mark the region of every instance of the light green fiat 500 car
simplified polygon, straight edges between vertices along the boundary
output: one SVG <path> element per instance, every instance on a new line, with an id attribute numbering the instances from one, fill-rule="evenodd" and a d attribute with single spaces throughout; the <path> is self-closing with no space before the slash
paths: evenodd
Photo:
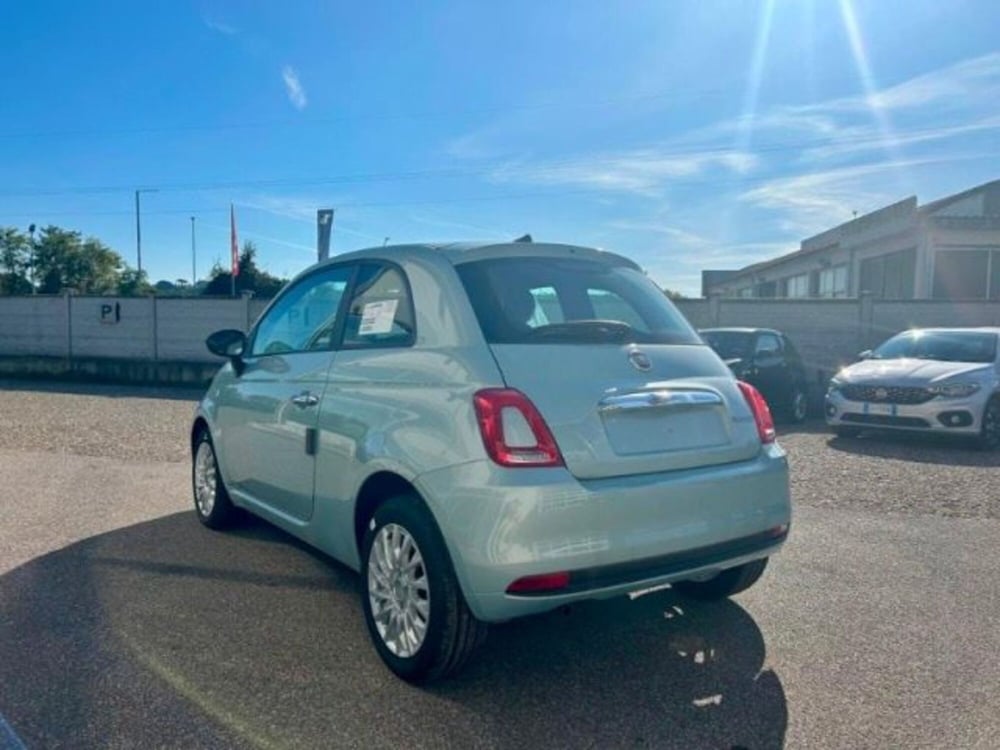
<path id="1" fill-rule="evenodd" d="M 199 519 L 210 528 L 223 528 L 241 508 L 265 519 L 361 573 L 363 611 L 375 648 L 390 670 L 413 682 L 439 678 L 458 670 L 485 635 L 487 624 L 548 610 L 580 600 L 612 597 L 668 583 L 684 595 L 706 599 L 726 597 L 752 586 L 787 537 L 790 520 L 788 468 L 766 402 L 755 389 L 738 381 L 651 280 L 630 260 L 607 252 L 565 245 L 518 242 L 498 244 L 406 245 L 353 252 L 316 265 L 289 282 L 248 333 L 220 330 L 206 341 L 210 351 L 227 358 L 197 409 L 191 433 L 194 501 Z"/>

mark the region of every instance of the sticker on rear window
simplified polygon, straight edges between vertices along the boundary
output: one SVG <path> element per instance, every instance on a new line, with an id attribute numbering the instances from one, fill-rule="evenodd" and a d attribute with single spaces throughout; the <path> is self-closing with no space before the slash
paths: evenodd
<path id="1" fill-rule="evenodd" d="M 362 313 L 362 318 L 358 333 L 361 336 L 389 333 L 392 329 L 398 301 L 394 299 L 369 303 L 365 304 Z"/>

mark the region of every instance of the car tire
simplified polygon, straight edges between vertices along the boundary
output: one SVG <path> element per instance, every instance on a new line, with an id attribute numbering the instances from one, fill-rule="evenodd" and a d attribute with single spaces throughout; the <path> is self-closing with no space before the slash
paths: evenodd
<path id="1" fill-rule="evenodd" d="M 672 584 L 672 588 L 685 597 L 693 599 L 710 601 L 723 599 L 746 590 L 756 583 L 765 571 L 769 558 L 763 558 L 742 565 L 724 570 L 709 580 L 703 581 L 682 581 Z"/>
<path id="2" fill-rule="evenodd" d="M 211 529 L 220 530 L 232 524 L 238 514 L 238 509 L 234 506 L 226 489 L 219 469 L 213 443 L 207 430 L 203 430 L 199 435 L 194 446 L 192 465 L 192 489 L 195 511 L 202 524 Z"/>
<path id="3" fill-rule="evenodd" d="M 808 415 L 809 405 L 808 396 L 804 389 L 799 386 L 795 386 L 790 397 L 787 409 L 787 416 L 790 423 L 797 424 L 801 424 L 806 421 Z"/>
<path id="4" fill-rule="evenodd" d="M 362 602 L 366 625 L 375 648 L 384 663 L 400 678 L 413 683 L 430 682 L 456 673 L 485 638 L 487 625 L 474 617 L 463 596 L 441 533 L 422 500 L 413 494 L 393 497 L 378 507 L 367 525 L 362 542 Z"/>
<path id="5" fill-rule="evenodd" d="M 839 426 L 834 428 L 834 432 L 838 438 L 849 439 L 857 438 L 860 434 L 860 429 L 853 427 L 847 427 Z"/>
<path id="6" fill-rule="evenodd" d="M 992 451 L 1000 450 L 1000 396 L 994 396 L 988 401 L 983 414 L 979 439 L 979 446 L 984 450 Z"/>

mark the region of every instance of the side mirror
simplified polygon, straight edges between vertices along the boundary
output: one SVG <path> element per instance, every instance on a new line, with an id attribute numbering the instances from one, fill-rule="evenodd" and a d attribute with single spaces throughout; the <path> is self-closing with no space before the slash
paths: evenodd
<path id="1" fill-rule="evenodd" d="M 872 358 L 873 354 L 872 350 L 868 349 L 861 352 L 858 355 L 859 360 L 866 360 Z"/>
<path id="2" fill-rule="evenodd" d="M 240 360 L 244 352 L 247 341 L 243 332 L 235 329 L 225 329 L 212 333 L 206 340 L 206 345 L 209 351 L 217 356 L 229 358 L 231 360 Z"/>

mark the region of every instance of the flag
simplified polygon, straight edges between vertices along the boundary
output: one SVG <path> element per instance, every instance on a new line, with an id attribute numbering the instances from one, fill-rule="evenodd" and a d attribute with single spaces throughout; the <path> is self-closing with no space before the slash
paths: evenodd
<path id="1" fill-rule="evenodd" d="M 330 243 L 334 213 L 334 209 L 319 209 L 317 212 L 317 224 L 318 234 L 317 239 L 318 261 L 323 261 L 329 259 Z"/>
<path id="2" fill-rule="evenodd" d="M 239 275 L 239 250 L 236 225 L 234 204 L 231 203 L 231 274 L 234 279 Z"/>

